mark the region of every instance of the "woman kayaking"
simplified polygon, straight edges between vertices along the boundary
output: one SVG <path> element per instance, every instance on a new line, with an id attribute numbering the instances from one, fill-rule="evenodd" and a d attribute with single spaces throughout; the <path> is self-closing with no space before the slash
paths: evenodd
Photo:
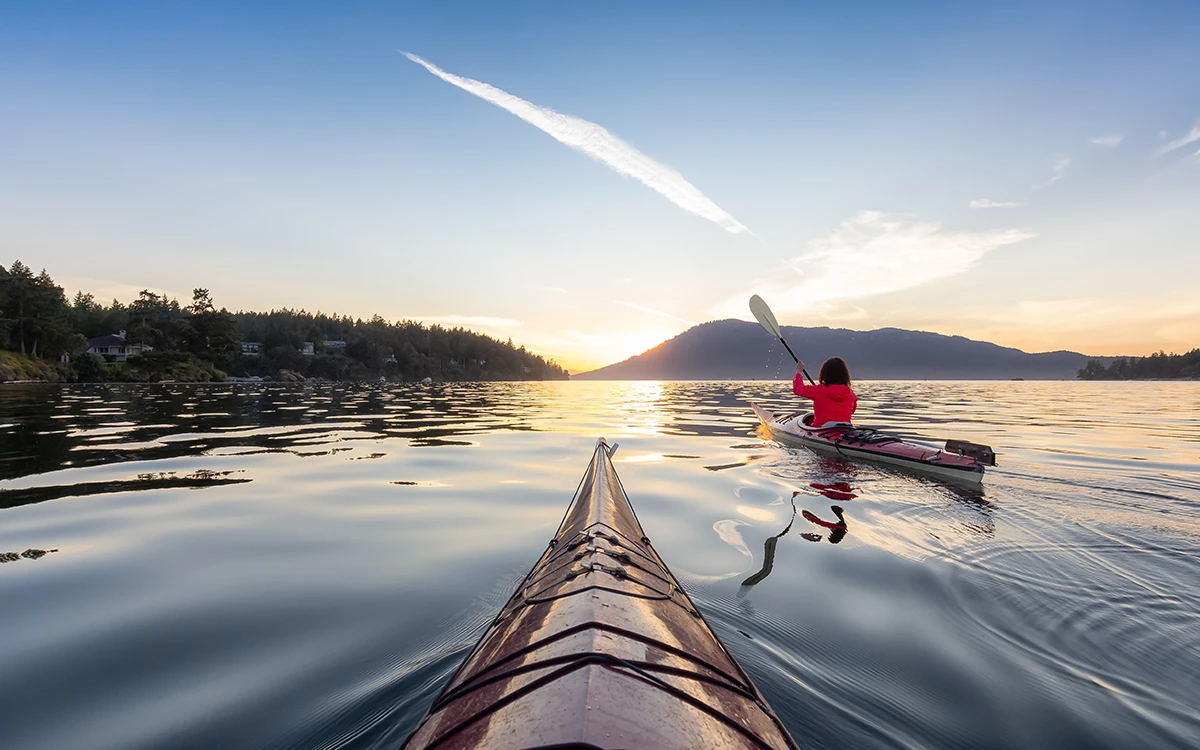
<path id="1" fill-rule="evenodd" d="M 851 388 L 851 379 L 848 367 L 841 357 L 832 357 L 824 362 L 819 372 L 818 385 L 804 385 L 804 364 L 798 360 L 793 381 L 793 390 L 795 394 L 813 401 L 813 413 L 812 427 L 818 427 L 831 423 L 841 423 L 850 424 L 857 404 L 857 398 Z"/>

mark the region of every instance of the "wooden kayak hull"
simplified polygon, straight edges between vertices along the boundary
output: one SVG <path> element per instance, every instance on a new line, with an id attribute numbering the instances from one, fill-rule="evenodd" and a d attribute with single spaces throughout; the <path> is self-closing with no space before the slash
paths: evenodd
<path id="1" fill-rule="evenodd" d="M 665 750 L 703 748 L 792 748 L 796 746 L 759 691 L 721 643 L 647 539 L 616 474 L 607 445 L 602 439 L 554 539 L 435 701 L 406 743 L 405 748 L 657 748 Z"/>

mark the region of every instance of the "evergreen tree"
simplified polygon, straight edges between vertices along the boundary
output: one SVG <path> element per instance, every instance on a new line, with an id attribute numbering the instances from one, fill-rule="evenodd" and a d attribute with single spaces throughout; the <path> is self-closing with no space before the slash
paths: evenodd
<path id="1" fill-rule="evenodd" d="M 34 325 L 33 311 L 36 292 L 36 282 L 30 269 L 18 260 L 15 260 L 4 279 L 5 290 L 3 295 L 4 309 L 4 317 L 9 323 L 9 332 L 10 342 L 23 354 L 28 354 L 26 348 L 28 329 Z"/>
<path id="2" fill-rule="evenodd" d="M 64 352 L 73 332 L 68 307 L 63 289 L 55 283 L 45 269 L 34 279 L 30 328 L 31 340 L 31 355 L 37 356 L 57 357 Z"/>
<path id="3" fill-rule="evenodd" d="M 8 270 L 0 265 L 0 348 L 11 348 L 33 356 L 57 357 L 62 351 L 76 354 L 75 378 L 131 377 L 137 379 L 222 377 L 220 371 L 275 376 L 281 369 L 328 379 L 375 380 L 382 375 L 389 379 L 418 380 L 426 377 L 463 380 L 496 380 L 566 378 L 561 367 L 512 344 L 460 328 L 427 327 L 414 321 L 390 322 L 377 315 L 368 320 L 293 309 L 233 313 L 218 307 L 207 288 L 194 288 L 191 304 L 182 308 L 176 300 L 144 289 L 128 306 L 115 299 L 108 305 L 97 302 L 92 294 L 80 290 L 68 304 L 63 291 L 45 271 L 36 276 L 18 260 Z M 97 359 L 80 355 L 86 339 L 113 333 L 126 329 L 128 343 L 150 345 L 154 352 L 131 358 L 126 369 L 106 367 Z M 261 342 L 261 356 L 242 356 L 241 341 Z"/>

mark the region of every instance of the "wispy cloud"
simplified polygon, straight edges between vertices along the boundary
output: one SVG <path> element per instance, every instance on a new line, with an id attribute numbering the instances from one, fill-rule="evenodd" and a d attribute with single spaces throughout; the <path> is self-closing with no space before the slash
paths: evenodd
<path id="1" fill-rule="evenodd" d="M 635 303 L 623 301 L 615 300 L 615 304 L 621 305 L 641 312 L 682 322 L 690 326 L 696 326 L 695 322 L 679 317 L 669 313 L 640 305 Z"/>
<path id="2" fill-rule="evenodd" d="M 1153 155 L 1159 157 L 1177 149 L 1190 144 L 1200 139 L 1200 123 L 1191 129 L 1188 133 L 1181 137 L 1169 142 L 1155 151 Z"/>
<path id="3" fill-rule="evenodd" d="M 1070 157 L 1060 156 L 1055 158 L 1053 165 L 1053 174 L 1050 179 L 1046 182 L 1034 185 L 1032 189 L 1040 189 L 1051 186 L 1064 178 L 1067 169 L 1071 162 Z"/>
<path id="4" fill-rule="evenodd" d="M 970 202 L 970 207 L 978 209 L 991 208 L 1005 208 L 1020 207 L 1025 205 L 1025 203 L 1012 201 L 1007 202 L 999 201 L 995 201 L 988 199 L 979 199 Z"/>
<path id="5" fill-rule="evenodd" d="M 618 173 L 638 180 L 685 210 L 716 223 L 730 233 L 749 232 L 746 227 L 708 198 L 673 169 L 650 158 L 597 124 L 536 105 L 483 82 L 451 74 L 413 54 L 403 53 L 409 60 L 422 66 L 435 76 L 510 112 L 564 144 L 579 151 L 608 166 Z"/>
<path id="6" fill-rule="evenodd" d="M 1035 237 L 1035 233 L 1014 229 L 977 233 L 945 231 L 939 222 L 924 222 L 876 211 L 862 211 L 825 236 L 809 242 L 809 251 L 787 262 L 801 277 L 796 281 L 774 281 L 761 283 L 723 304 L 715 312 L 720 315 L 746 316 L 746 300 L 752 292 L 763 294 L 777 311 L 792 312 L 808 311 L 819 313 L 847 300 L 863 298 L 916 287 L 965 272 L 994 249 Z"/>
<path id="7" fill-rule="evenodd" d="M 1114 148 L 1122 142 L 1124 138 L 1124 134 L 1113 134 L 1109 135 L 1099 136 L 1091 139 L 1091 143 L 1110 148 Z"/>

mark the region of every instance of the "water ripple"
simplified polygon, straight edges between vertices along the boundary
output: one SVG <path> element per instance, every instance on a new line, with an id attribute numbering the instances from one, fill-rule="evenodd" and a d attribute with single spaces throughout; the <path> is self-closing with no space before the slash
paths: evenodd
<path id="1" fill-rule="evenodd" d="M 979 489 L 964 489 L 890 469 L 778 446 L 759 430 L 748 402 L 794 410 L 786 383 L 595 383 L 448 384 L 429 386 L 318 384 L 0 386 L 0 713 L 0 746 L 28 748 L 395 747 L 401 742 L 552 535 L 598 435 L 620 442 L 618 469 L 648 533 L 716 630 L 804 747 L 1196 747 L 1200 739 L 1200 386 L 1194 383 L 861 383 L 859 420 L 927 441 L 955 437 L 996 446 L 1000 463 Z"/>

